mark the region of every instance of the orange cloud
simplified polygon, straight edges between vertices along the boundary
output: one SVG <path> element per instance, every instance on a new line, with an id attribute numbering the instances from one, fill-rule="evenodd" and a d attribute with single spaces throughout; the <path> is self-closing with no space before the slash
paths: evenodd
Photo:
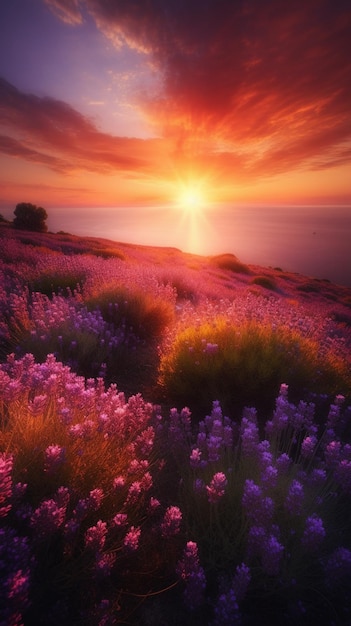
<path id="1" fill-rule="evenodd" d="M 189 159 L 200 164 L 206 163 L 219 174 L 234 167 L 237 176 L 243 180 L 271 176 L 297 168 L 313 170 L 334 167 L 350 161 L 351 123 L 351 57 L 349 53 L 351 14 L 350 3 L 346 0 L 300 0 L 286 3 L 276 0 L 242 2 L 237 0 L 194 0 L 184 3 L 177 0 L 151 0 L 147 3 L 140 0 L 82 0 L 78 3 L 65 0 L 45 0 L 57 12 L 60 5 L 64 20 L 73 14 L 77 20 L 82 18 L 82 9 L 88 11 L 100 29 L 119 46 L 124 45 L 146 52 L 163 77 L 163 93 L 151 96 L 142 103 L 151 121 L 163 136 L 174 141 L 176 160 Z"/>

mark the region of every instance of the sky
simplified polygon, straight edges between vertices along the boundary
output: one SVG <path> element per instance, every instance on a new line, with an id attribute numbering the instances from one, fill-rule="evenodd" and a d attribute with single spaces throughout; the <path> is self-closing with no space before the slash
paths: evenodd
<path id="1" fill-rule="evenodd" d="M 1 0 L 0 5 L 0 210 L 11 209 L 20 201 L 59 208 L 183 205 L 195 212 L 206 205 L 246 203 L 351 205 L 351 4 L 349 0 L 107 0 Z"/>

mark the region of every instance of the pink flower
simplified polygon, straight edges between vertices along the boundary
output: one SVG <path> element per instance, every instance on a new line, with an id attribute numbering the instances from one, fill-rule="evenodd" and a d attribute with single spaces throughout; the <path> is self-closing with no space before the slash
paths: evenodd
<path id="1" fill-rule="evenodd" d="M 12 479 L 11 475 L 13 464 L 13 457 L 4 453 L 0 453 L 0 517 L 5 517 L 12 507 L 9 501 L 12 495 Z"/>
<path id="2" fill-rule="evenodd" d="M 212 504 L 216 504 L 223 496 L 228 482 L 226 477 L 223 472 L 217 472 L 213 477 L 209 486 L 206 486 L 207 495 L 208 497 L 208 501 Z"/>
<path id="3" fill-rule="evenodd" d="M 107 526 L 106 522 L 99 520 L 96 525 L 89 528 L 88 529 L 85 534 L 85 545 L 86 547 L 95 551 L 102 550 L 105 544 L 107 532 Z"/>
<path id="4" fill-rule="evenodd" d="M 176 506 L 169 506 L 166 510 L 163 520 L 161 524 L 161 533 L 163 537 L 169 537 L 175 535 L 179 533 L 182 519 L 182 514 L 180 509 Z"/>
<path id="5" fill-rule="evenodd" d="M 124 539 L 124 546 L 128 549 L 132 551 L 136 551 L 138 549 L 141 532 L 141 528 L 136 528 L 133 526 L 131 526 Z"/>
<path id="6" fill-rule="evenodd" d="M 57 471 L 57 470 L 65 461 L 65 449 L 60 446 L 61 445 L 53 444 L 46 448 L 45 453 L 45 471 L 49 473 L 53 473 Z"/>

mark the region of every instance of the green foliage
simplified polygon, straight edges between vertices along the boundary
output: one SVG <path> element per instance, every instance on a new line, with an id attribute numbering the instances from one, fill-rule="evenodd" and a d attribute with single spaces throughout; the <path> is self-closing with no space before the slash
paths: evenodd
<path id="1" fill-rule="evenodd" d="M 97 249 L 93 249 L 89 252 L 95 256 L 98 256 L 106 259 L 113 258 L 119 259 L 121 260 L 125 260 L 125 255 L 122 251 L 112 247 L 107 247 L 105 248 Z"/>
<path id="2" fill-rule="evenodd" d="M 228 254 L 223 254 L 215 256 L 211 258 L 211 264 L 221 269 L 229 270 L 235 273 L 249 274 L 250 270 L 248 266 L 239 261 L 235 255 L 227 253 Z"/>
<path id="3" fill-rule="evenodd" d="M 43 272 L 37 277 L 32 279 L 28 285 L 31 292 L 39 292 L 50 297 L 54 294 L 60 294 L 64 295 L 68 293 L 73 292 L 78 288 L 80 288 L 83 284 L 86 276 L 82 273 L 66 272 Z"/>
<path id="4" fill-rule="evenodd" d="M 105 321 L 113 324 L 118 327 L 123 324 L 127 330 L 132 330 L 140 339 L 151 340 L 161 335 L 165 328 L 172 322 L 174 315 L 174 310 L 172 304 L 168 301 L 164 299 L 156 297 L 152 294 L 135 289 L 129 289 L 123 286 L 117 286 L 99 293 L 95 296 L 88 299 L 86 304 L 90 310 L 99 309 Z"/>
<path id="5" fill-rule="evenodd" d="M 47 225 L 44 223 L 48 216 L 45 209 L 32 204 L 23 202 L 16 205 L 14 212 L 15 216 L 16 216 L 13 222 L 14 227 L 19 229 L 42 232 L 47 232 Z"/>
<path id="6" fill-rule="evenodd" d="M 251 283 L 257 285 L 258 285 L 270 290 L 275 291 L 277 287 L 275 282 L 274 279 L 270 278 L 266 276 L 256 276 L 252 279 Z"/>
<path id="7" fill-rule="evenodd" d="M 254 406 L 262 410 L 272 409 L 282 379 L 289 384 L 292 396 L 303 390 L 348 393 L 351 387 L 351 381 L 344 362 L 333 355 L 320 355 L 317 343 L 301 336 L 299 332 L 284 327 L 274 328 L 270 325 L 251 321 L 234 326 L 222 317 L 210 323 L 190 327 L 178 334 L 170 348 L 161 357 L 159 373 L 159 386 L 163 396 L 178 406 L 190 406 L 193 413 L 200 414 L 208 410 L 214 398 L 220 401 L 225 411 L 238 416 L 243 406 Z"/>

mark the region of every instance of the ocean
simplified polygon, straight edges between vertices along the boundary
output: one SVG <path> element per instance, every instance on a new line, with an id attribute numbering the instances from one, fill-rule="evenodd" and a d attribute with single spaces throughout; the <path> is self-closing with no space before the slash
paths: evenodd
<path id="1" fill-rule="evenodd" d="M 172 246 L 187 252 L 205 255 L 232 253 L 245 263 L 281 268 L 286 271 L 296 272 L 317 278 L 328 279 L 335 283 L 351 287 L 351 206 L 257 206 L 221 205 L 193 214 L 184 212 L 172 206 L 83 209 L 47 209 L 49 230 L 56 232 L 61 230 L 82 236 L 102 237 L 122 242 L 155 246 Z"/>

